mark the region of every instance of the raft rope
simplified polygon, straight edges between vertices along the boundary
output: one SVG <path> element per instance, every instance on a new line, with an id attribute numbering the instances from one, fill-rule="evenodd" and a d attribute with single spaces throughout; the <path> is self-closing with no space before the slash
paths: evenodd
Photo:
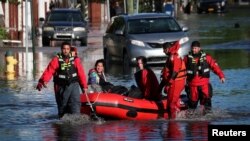
<path id="1" fill-rule="evenodd" d="M 92 104 L 95 104 L 98 99 L 100 94 L 102 93 L 100 92 L 98 92 L 98 94 L 96 98 Z"/>

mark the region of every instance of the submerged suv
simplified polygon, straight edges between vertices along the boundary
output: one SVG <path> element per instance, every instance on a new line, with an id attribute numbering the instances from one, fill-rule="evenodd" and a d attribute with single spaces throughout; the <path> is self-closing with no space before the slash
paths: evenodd
<path id="1" fill-rule="evenodd" d="M 48 13 L 43 25 L 42 30 L 42 42 L 43 46 L 49 46 L 51 40 L 57 40 L 79 41 L 81 42 L 81 46 L 86 46 L 87 42 L 87 22 L 85 21 L 83 16 L 80 10 L 78 9 L 54 8 L 56 9 L 54 9 Z"/>
<path id="2" fill-rule="evenodd" d="M 104 57 L 107 63 L 112 59 L 116 58 L 123 61 L 124 66 L 135 64 L 137 56 L 145 56 L 147 59 L 149 64 L 158 64 L 165 63 L 166 56 L 163 52 L 162 48 L 165 43 L 169 43 L 173 44 L 177 41 L 180 41 L 181 47 L 179 50 L 179 52 L 182 56 L 188 53 L 190 46 L 189 39 L 186 33 L 188 31 L 187 27 L 181 27 L 176 20 L 172 17 L 164 13 L 139 13 L 141 14 L 129 15 L 120 15 L 112 19 L 108 26 L 105 34 L 103 37 L 103 47 Z"/>

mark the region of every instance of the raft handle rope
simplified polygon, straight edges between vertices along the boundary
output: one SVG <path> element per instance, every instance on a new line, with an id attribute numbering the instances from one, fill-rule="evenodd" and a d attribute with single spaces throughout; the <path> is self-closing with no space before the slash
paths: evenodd
<path id="1" fill-rule="evenodd" d="M 93 114 L 91 116 L 93 120 L 99 120 L 100 121 L 101 120 L 97 115 L 94 109 L 92 104 L 89 99 L 88 95 L 85 91 L 84 93 L 85 93 L 88 104 L 89 104 Z"/>
<path id="2" fill-rule="evenodd" d="M 93 103 L 91 104 L 95 104 L 98 99 L 100 94 L 102 93 L 100 92 L 98 92 L 98 94 Z"/>

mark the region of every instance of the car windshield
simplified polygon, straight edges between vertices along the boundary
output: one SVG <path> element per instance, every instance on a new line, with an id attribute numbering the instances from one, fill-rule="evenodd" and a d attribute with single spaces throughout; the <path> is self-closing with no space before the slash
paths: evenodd
<path id="1" fill-rule="evenodd" d="M 78 22 L 82 22 L 83 20 L 82 16 L 80 16 L 82 15 L 76 12 L 52 12 L 54 13 L 50 13 L 48 19 L 48 21 L 53 22 L 62 22 L 67 21 Z"/>
<path id="2" fill-rule="evenodd" d="M 137 34 L 154 33 L 160 33 L 173 32 L 177 32 L 181 31 L 181 29 L 177 22 L 172 18 L 153 18 L 149 19 L 137 19 L 129 20 L 128 23 L 128 34 Z"/>

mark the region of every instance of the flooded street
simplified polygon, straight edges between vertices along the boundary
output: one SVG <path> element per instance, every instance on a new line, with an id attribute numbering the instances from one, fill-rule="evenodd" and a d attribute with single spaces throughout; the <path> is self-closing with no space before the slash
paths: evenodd
<path id="1" fill-rule="evenodd" d="M 5 75 L 5 54 L 8 49 L 0 48 L 0 129 L 0 135 L 1 141 L 40 141 L 47 140 L 51 141 L 58 140 L 70 140 L 77 141 L 84 140 L 88 141 L 97 140 L 133 140 L 137 141 L 156 140 L 207 140 L 208 131 L 206 127 L 210 124 L 245 124 L 250 125 L 250 107 L 249 103 L 250 97 L 250 17 L 250 10 L 248 6 L 248 9 L 237 9 L 237 12 L 233 9 L 223 15 L 215 14 L 201 14 L 181 15 L 178 20 L 183 24 L 189 27 L 189 33 L 191 40 L 200 40 L 205 51 L 213 56 L 218 62 L 225 74 L 226 78 L 226 82 L 222 85 L 217 76 L 211 73 L 211 82 L 214 92 L 212 104 L 213 106 L 212 113 L 202 116 L 198 115 L 191 118 L 186 118 L 180 117 L 176 121 L 162 120 L 140 121 L 109 121 L 99 122 L 91 121 L 83 117 L 69 117 L 62 120 L 57 120 L 57 110 L 52 81 L 48 84 L 48 88 L 38 92 L 35 87 L 40 76 L 50 60 L 60 49 L 56 47 L 49 48 L 37 47 L 35 55 L 35 62 L 32 61 L 33 56 L 31 48 L 27 60 L 26 59 L 25 49 L 13 48 L 11 50 L 18 62 L 15 68 L 17 77 Z M 88 70 L 93 67 L 97 59 L 103 58 L 103 54 L 99 32 L 95 31 L 91 31 L 91 39 L 88 47 L 78 47 L 78 53 L 87 74 Z M 121 63 L 113 63 L 107 71 L 107 77 L 110 82 L 128 87 L 135 84 L 133 74 L 136 70 L 134 67 L 123 69 Z M 159 79 L 162 66 L 153 66 L 152 68 Z M 239 29 L 234 27 L 234 23 L 240 23 Z M 30 68 L 26 72 L 26 64 Z"/>

